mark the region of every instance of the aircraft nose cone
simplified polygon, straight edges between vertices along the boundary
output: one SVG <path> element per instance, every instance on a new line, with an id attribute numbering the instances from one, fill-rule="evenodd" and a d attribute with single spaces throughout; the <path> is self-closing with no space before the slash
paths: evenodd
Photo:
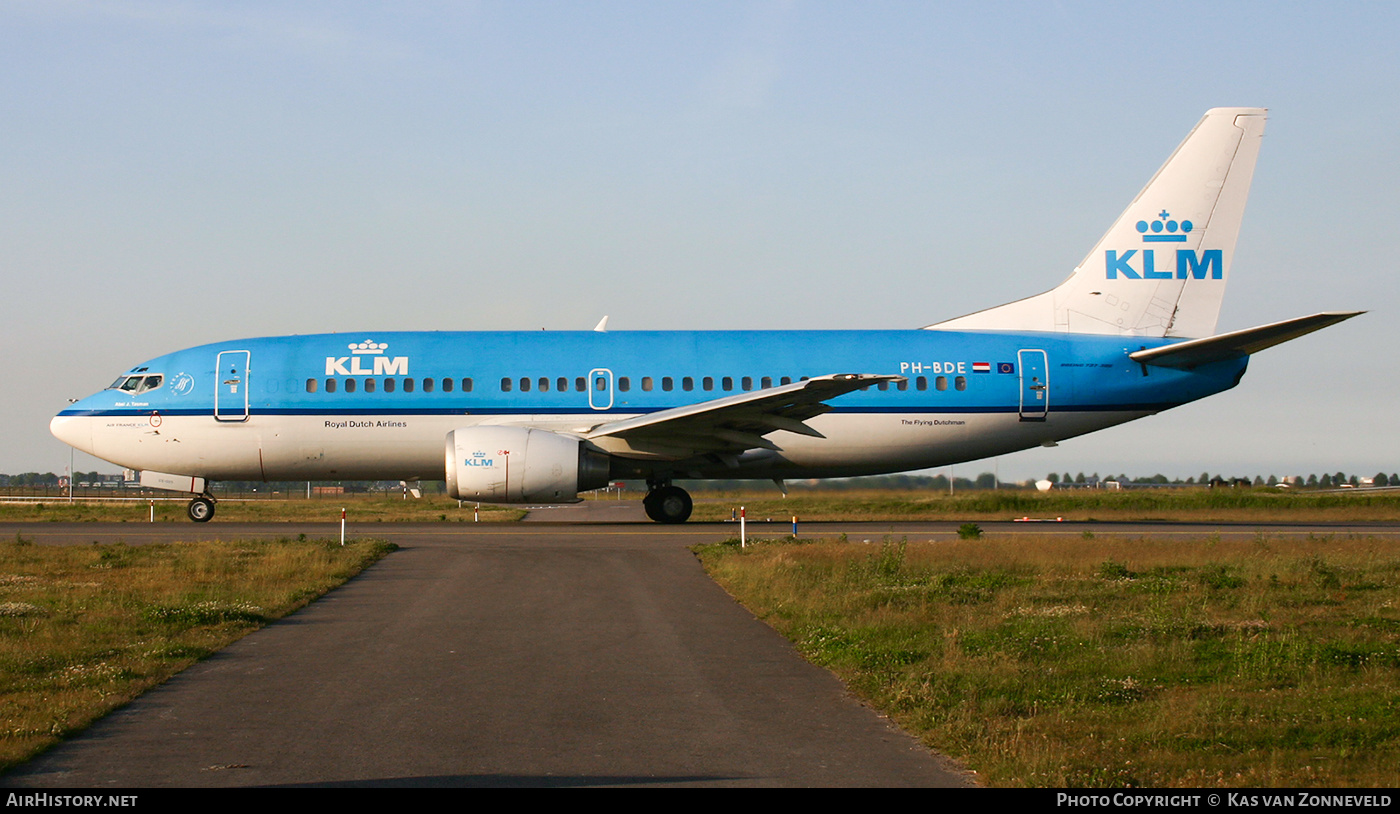
<path id="1" fill-rule="evenodd" d="M 58 415 L 51 420 L 50 431 L 56 438 L 77 449 L 92 454 L 92 446 L 91 421 L 85 417 Z"/>

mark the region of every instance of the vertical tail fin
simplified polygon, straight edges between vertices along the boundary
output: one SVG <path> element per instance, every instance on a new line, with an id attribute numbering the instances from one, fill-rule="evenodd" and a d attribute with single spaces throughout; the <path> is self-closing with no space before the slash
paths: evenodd
<path id="1" fill-rule="evenodd" d="M 1267 114 L 1263 108 L 1218 108 L 1210 109 L 1067 280 L 1049 292 L 933 325 L 937 329 L 1032 330 L 1162 337 L 1205 337 L 1214 333 Z"/>

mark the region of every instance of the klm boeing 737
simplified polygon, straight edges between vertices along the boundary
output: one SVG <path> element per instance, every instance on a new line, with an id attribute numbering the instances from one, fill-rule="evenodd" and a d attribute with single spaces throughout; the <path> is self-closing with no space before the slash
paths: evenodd
<path id="1" fill-rule="evenodd" d="M 451 497 L 497 503 L 577 501 L 578 494 L 619 478 L 646 479 L 646 514 L 660 523 L 684 522 L 692 501 L 674 478 L 788 479 L 857 476 L 944 466 L 1057 442 L 1201 399 L 1237 385 L 1251 354 L 1361 313 L 1328 312 L 1217 335 L 1216 324 L 1265 123 L 1264 109 L 1224 108 L 1209 111 L 1083 261 L 1060 286 L 1042 294 L 918 329 L 870 331 L 624 332 L 555 332 L 378 332 L 249 339 L 205 345 L 147 360 L 118 377 L 109 388 L 72 404 L 52 419 L 51 432 L 72 446 L 121 466 L 140 470 L 143 485 L 192 493 L 189 518 L 207 522 L 216 509 L 208 485 L 217 480 L 445 479 Z"/>

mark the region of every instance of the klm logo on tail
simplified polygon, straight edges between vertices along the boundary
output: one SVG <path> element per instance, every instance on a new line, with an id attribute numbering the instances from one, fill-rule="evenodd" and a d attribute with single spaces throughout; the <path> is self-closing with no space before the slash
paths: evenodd
<path id="1" fill-rule="evenodd" d="M 1221 249 L 1196 250 L 1183 248 L 1175 250 L 1175 268 L 1165 257 L 1166 267 L 1158 269 L 1157 249 L 1143 248 L 1138 258 L 1139 249 L 1131 249 L 1121 253 L 1111 249 L 1105 251 L 1105 266 L 1107 280 L 1123 279 L 1164 280 L 1176 279 L 1223 280 L 1223 254 Z M 1137 221 L 1136 228 L 1145 243 L 1185 243 L 1194 226 L 1190 220 L 1177 221 L 1170 219 L 1170 214 L 1164 209 L 1155 222 Z"/>

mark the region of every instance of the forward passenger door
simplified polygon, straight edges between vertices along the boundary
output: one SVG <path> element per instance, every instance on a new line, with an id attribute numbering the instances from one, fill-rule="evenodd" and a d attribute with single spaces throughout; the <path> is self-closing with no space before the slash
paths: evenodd
<path id="1" fill-rule="evenodd" d="M 226 422 L 245 422 L 249 416 L 249 377 L 250 351 L 239 351 L 226 351 L 218 353 L 215 375 L 215 393 L 214 416 L 217 421 Z"/>

